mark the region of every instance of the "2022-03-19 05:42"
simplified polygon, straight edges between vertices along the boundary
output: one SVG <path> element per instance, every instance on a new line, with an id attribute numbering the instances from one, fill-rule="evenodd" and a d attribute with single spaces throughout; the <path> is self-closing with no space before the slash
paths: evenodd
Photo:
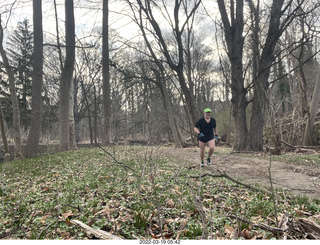
<path id="1" fill-rule="evenodd" d="M 171 245 L 169 244 L 176 245 L 181 244 L 181 241 L 179 240 L 155 240 L 151 239 L 153 240 L 139 240 L 139 244 L 148 244 L 146 245 L 151 244 L 166 244 Z"/>

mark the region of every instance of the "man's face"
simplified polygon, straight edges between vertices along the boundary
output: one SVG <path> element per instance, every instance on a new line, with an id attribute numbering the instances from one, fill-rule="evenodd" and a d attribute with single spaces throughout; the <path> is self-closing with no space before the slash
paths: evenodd
<path id="1" fill-rule="evenodd" d="M 211 114 L 211 112 L 205 112 L 205 118 L 210 118 Z"/>

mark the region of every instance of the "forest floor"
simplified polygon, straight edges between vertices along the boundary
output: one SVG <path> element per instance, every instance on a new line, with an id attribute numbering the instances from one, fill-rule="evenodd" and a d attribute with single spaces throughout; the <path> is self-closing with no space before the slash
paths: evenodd
<path id="1" fill-rule="evenodd" d="M 303 195 L 316 198 L 320 198 L 320 154 L 316 152 L 314 154 L 314 160 L 303 160 L 303 154 L 293 153 L 287 153 L 281 156 L 272 156 L 271 165 L 271 174 L 273 186 L 275 188 L 280 188 L 298 195 Z M 248 154 L 230 153 L 233 151 L 229 148 L 217 147 L 214 154 L 211 159 L 212 165 L 210 166 L 205 165 L 204 169 L 213 173 L 219 172 L 224 172 L 236 179 L 239 179 L 248 184 L 258 184 L 266 188 L 270 187 L 269 169 L 270 163 L 270 157 L 266 154 L 262 153 L 252 154 Z M 184 161 L 189 162 L 191 167 L 199 167 L 200 159 L 199 155 L 200 151 L 198 147 L 180 148 L 173 148 L 167 149 L 166 153 Z M 299 159 L 299 161 L 294 161 L 295 157 Z"/>
<path id="2" fill-rule="evenodd" d="M 199 148 L 193 147 L 179 149 L 169 146 L 114 145 L 107 147 L 80 148 L 76 150 L 42 155 L 38 157 L 18 160 L 0 164 L 0 239 L 82 239 L 99 238 L 102 231 L 126 239 L 275 239 L 320 239 L 320 209 L 319 188 L 315 184 L 319 181 L 320 167 L 319 155 L 315 151 L 311 154 L 287 153 L 277 156 L 272 156 L 271 167 L 271 175 L 274 187 L 279 188 L 274 192 L 270 192 L 268 168 L 270 161 L 268 155 L 263 153 L 249 154 L 233 154 L 231 149 L 218 146 L 212 158 L 213 166 L 199 167 Z M 294 191 L 298 196 L 292 196 L 284 190 Z"/>

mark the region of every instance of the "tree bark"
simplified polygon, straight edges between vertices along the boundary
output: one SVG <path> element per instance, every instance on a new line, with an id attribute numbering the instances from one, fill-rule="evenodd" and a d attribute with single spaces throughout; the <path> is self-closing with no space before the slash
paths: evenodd
<path id="1" fill-rule="evenodd" d="M 60 93 L 60 126 L 59 130 L 60 138 L 60 150 L 70 150 L 70 143 L 69 120 L 70 114 L 69 99 L 70 92 L 71 88 L 71 84 L 73 76 L 75 55 L 75 32 L 74 13 L 73 0 L 65 0 L 65 15 L 66 21 L 65 19 L 66 42 L 66 57 L 63 69 L 61 74 Z"/>
<path id="2" fill-rule="evenodd" d="M 41 133 L 42 107 L 42 95 L 41 95 L 43 83 L 43 40 L 42 17 L 42 0 L 33 0 L 33 15 L 34 37 L 34 41 L 33 66 L 32 89 L 32 102 L 31 106 L 32 108 L 30 129 L 27 141 L 26 148 L 25 152 L 27 157 L 32 157 L 38 153 L 38 147 Z"/>

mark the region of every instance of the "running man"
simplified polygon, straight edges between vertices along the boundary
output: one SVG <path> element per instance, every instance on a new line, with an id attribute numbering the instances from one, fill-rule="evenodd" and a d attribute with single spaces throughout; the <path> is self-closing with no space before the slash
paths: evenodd
<path id="1" fill-rule="evenodd" d="M 201 162 L 200 166 L 203 167 L 204 165 L 204 156 L 205 146 L 208 145 L 209 149 L 207 160 L 207 163 L 209 167 L 211 164 L 211 155 L 213 154 L 215 146 L 215 141 L 218 137 L 217 132 L 216 121 L 215 119 L 211 117 L 211 110 L 210 108 L 206 108 L 205 110 L 204 108 L 204 117 L 201 118 L 196 124 L 194 128 L 194 132 L 198 135 L 200 151 L 200 156 Z"/>

